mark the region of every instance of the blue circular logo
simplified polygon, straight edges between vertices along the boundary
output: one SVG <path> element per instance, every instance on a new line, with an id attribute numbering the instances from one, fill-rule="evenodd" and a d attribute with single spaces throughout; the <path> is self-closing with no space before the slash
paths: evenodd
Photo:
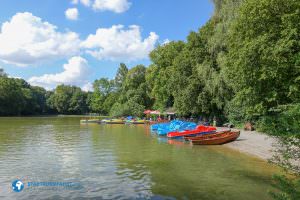
<path id="1" fill-rule="evenodd" d="M 12 187 L 13 191 L 17 192 L 21 192 L 24 188 L 24 185 L 22 181 L 20 180 L 16 180 L 12 182 Z"/>

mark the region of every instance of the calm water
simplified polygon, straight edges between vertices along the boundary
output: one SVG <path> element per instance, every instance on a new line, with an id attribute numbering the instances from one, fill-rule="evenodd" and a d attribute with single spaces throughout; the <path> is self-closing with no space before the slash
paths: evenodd
<path id="1" fill-rule="evenodd" d="M 84 198 L 95 199 L 172 199 L 237 200 L 270 199 L 268 192 L 271 188 L 271 175 L 279 171 L 262 160 L 253 158 L 221 146 L 193 146 L 176 141 L 169 141 L 164 138 L 159 138 L 149 132 L 148 127 L 143 125 L 79 125 L 79 118 L 49 117 L 45 118 L 0 118 L 0 199 L 80 199 Z M 50 187 L 28 188 L 26 183 L 34 181 L 53 181 L 58 182 L 69 181 L 78 183 L 78 187 L 69 189 L 61 187 Z M 24 190 L 18 193 L 12 191 L 11 182 L 16 179 L 21 179 L 25 184 Z"/>

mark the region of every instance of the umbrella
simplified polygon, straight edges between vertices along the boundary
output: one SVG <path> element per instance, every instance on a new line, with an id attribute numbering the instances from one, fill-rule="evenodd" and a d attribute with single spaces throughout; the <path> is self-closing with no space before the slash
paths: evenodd
<path id="1" fill-rule="evenodd" d="M 151 110 L 146 110 L 145 109 L 144 114 L 150 114 L 151 112 Z"/>
<path id="2" fill-rule="evenodd" d="M 150 114 L 160 115 L 160 111 L 154 110 L 156 111 L 151 111 Z"/>

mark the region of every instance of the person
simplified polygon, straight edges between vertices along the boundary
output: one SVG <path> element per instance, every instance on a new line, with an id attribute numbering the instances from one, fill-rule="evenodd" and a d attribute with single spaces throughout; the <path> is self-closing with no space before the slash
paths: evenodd
<path id="1" fill-rule="evenodd" d="M 217 125 L 217 120 L 215 116 L 214 115 L 213 122 L 213 126 L 216 127 Z"/>
<path id="2" fill-rule="evenodd" d="M 203 124 L 202 116 L 200 116 L 198 122 L 198 124 Z"/>
<path id="3" fill-rule="evenodd" d="M 168 121 L 171 121 L 171 115 L 168 116 Z"/>
<path id="4" fill-rule="evenodd" d="M 157 120 L 157 121 L 161 121 L 162 120 L 160 116 L 159 116 Z"/>

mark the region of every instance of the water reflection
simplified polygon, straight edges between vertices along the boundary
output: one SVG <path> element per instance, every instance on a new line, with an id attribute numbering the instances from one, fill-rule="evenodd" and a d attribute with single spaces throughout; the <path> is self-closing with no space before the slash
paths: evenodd
<path id="1" fill-rule="evenodd" d="M 0 198 L 17 199 L 32 199 L 36 198 L 43 199 L 62 199 L 66 198 L 75 199 L 87 198 L 106 199 L 231 199 L 270 199 L 266 191 L 271 189 L 271 175 L 278 170 L 260 160 L 249 157 L 221 146 L 213 147 L 192 146 L 180 140 L 171 140 L 151 134 L 147 126 L 141 125 L 85 125 L 79 124 L 79 118 L 0 118 Z M 24 180 L 57 181 L 76 180 L 82 184 L 82 189 L 75 191 L 25 191 L 21 195 L 11 192 L 10 184 L 17 176 Z"/>

